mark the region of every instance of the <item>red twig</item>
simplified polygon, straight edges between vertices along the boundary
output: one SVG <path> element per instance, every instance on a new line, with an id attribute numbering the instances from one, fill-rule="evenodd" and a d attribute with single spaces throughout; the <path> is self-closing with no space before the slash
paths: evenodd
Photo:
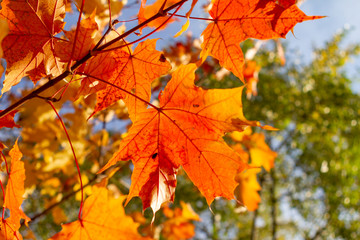
<path id="1" fill-rule="evenodd" d="M 7 162 L 6 158 L 2 152 L 1 150 L 0 153 L 4 160 L 6 167 L 7 174 L 10 175 L 10 174 Z"/>
<path id="2" fill-rule="evenodd" d="M 92 78 L 93 78 L 99 81 L 109 85 L 120 90 L 129 95 L 130 95 L 135 98 L 147 104 L 155 109 L 159 110 L 160 108 L 143 99 L 127 90 L 120 87 L 114 84 L 102 79 L 95 76 L 90 75 L 85 73 L 77 73 L 77 74 L 86 76 Z"/>
<path id="3" fill-rule="evenodd" d="M 79 177 L 80 186 L 81 192 L 81 200 L 80 207 L 79 211 L 78 218 L 82 225 L 82 219 L 81 217 L 83 205 L 83 196 L 84 198 L 83 190 L 83 186 L 81 174 L 79 165 L 71 140 L 64 123 L 61 117 L 58 113 L 55 107 L 51 101 L 47 101 L 48 105 L 49 103 L 50 105 L 56 114 L 61 123 L 62 126 L 64 130 L 71 148 L 74 158 L 76 164 L 77 170 Z"/>
<path id="4" fill-rule="evenodd" d="M 214 21 L 215 21 L 215 19 L 209 18 L 194 17 L 189 16 L 189 17 L 183 15 L 175 14 L 173 15 L 177 17 L 187 18 L 199 20 Z M 168 13 L 166 14 L 170 15 L 173 13 Z"/>

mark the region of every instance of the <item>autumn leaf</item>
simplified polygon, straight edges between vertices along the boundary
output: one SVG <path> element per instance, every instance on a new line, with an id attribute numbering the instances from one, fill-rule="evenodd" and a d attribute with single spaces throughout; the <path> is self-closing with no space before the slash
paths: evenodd
<path id="1" fill-rule="evenodd" d="M 257 167 L 264 167 L 265 171 L 270 171 L 274 166 L 274 161 L 277 156 L 276 152 L 272 151 L 265 141 L 265 135 L 261 133 L 252 133 L 251 128 L 249 128 L 243 132 L 233 132 L 230 136 L 236 141 L 241 143 L 249 150 L 251 159 L 251 165 Z"/>
<path id="2" fill-rule="evenodd" d="M 19 219 L 9 216 L 11 217 L 8 218 L 0 221 L 0 239 L 5 240 L 21 240 L 23 239 L 18 230 L 20 226 L 19 221 Z"/>
<path id="3" fill-rule="evenodd" d="M 17 220 L 16 224 L 17 230 L 20 225 L 20 218 L 24 219 L 26 223 L 30 221 L 30 218 L 26 216 L 26 215 L 20 208 L 23 201 L 23 195 L 25 191 L 24 189 L 25 173 L 24 164 L 21 160 L 22 154 L 19 149 L 16 141 L 14 145 L 9 154 L 11 158 L 11 167 L 7 185 L 6 188 L 4 207 L 10 210 L 10 216 Z"/>
<path id="4" fill-rule="evenodd" d="M 171 67 L 162 54 L 162 53 L 155 49 L 157 39 L 151 39 L 138 44 L 133 53 L 129 53 L 125 51 L 118 51 L 114 57 L 117 65 L 117 67 L 114 71 L 112 77 L 105 81 L 109 83 L 105 89 L 97 93 L 97 101 L 94 112 L 92 115 L 101 110 L 106 108 L 122 98 L 127 105 L 130 116 L 134 121 L 137 116 L 137 113 L 146 108 L 151 96 L 150 92 L 151 88 L 151 82 L 155 79 L 168 72 Z M 120 89 L 124 89 L 132 93 L 133 95 L 126 94 Z"/>
<path id="5" fill-rule="evenodd" d="M 259 203 L 261 202 L 261 198 L 258 192 L 261 190 L 261 187 L 257 180 L 257 174 L 262 170 L 260 169 L 256 169 L 252 168 L 254 169 L 248 169 L 242 172 L 237 174 L 235 179 L 239 184 L 239 185 L 235 192 L 236 197 L 240 203 L 246 206 L 247 210 L 250 211 L 255 211 L 258 207 Z"/>
<path id="6" fill-rule="evenodd" d="M 253 141 L 255 146 L 250 148 L 251 164 L 257 166 L 263 166 L 265 170 L 269 172 L 274 166 L 274 162 L 276 157 L 277 157 L 277 153 L 271 150 L 269 146 L 266 144 L 265 139 L 265 135 L 260 133 L 254 133 L 251 137 L 251 141 Z"/>
<path id="7" fill-rule="evenodd" d="M 209 12 L 213 20 L 202 33 L 204 40 L 202 44 L 202 51 L 199 57 L 204 61 L 209 54 L 219 60 L 219 64 L 232 72 L 243 81 L 243 77 L 242 70 L 244 62 L 243 54 L 239 44 L 248 38 L 267 39 L 285 37 L 288 32 L 299 22 L 321 18 L 318 16 L 306 16 L 296 5 L 292 5 L 287 8 L 282 7 L 273 0 L 217 0 Z"/>
<path id="8" fill-rule="evenodd" d="M 19 111 L 15 110 L 11 112 L 3 117 L 0 118 L 0 128 L 4 127 L 11 128 L 16 127 L 18 128 L 21 127 L 14 122 L 14 118 L 15 114 Z M 0 110 L 1 113 L 4 110 Z"/>
<path id="9" fill-rule="evenodd" d="M 190 221 L 200 221 L 200 217 L 195 213 L 190 204 L 187 204 L 181 201 L 181 208 L 176 208 L 173 210 L 166 206 L 163 210 L 164 215 L 168 218 L 163 224 L 162 233 L 163 237 L 170 240 L 174 240 L 189 239 L 195 236 L 195 225 Z"/>
<path id="10" fill-rule="evenodd" d="M 255 61 L 249 60 L 245 62 L 243 73 L 245 82 L 247 83 L 246 86 L 246 90 L 247 98 L 250 99 L 252 95 L 253 96 L 257 96 L 257 84 L 259 80 L 258 77 L 259 72 L 261 68 Z"/>
<path id="11" fill-rule="evenodd" d="M 53 46 L 54 36 L 61 31 L 64 24 L 63 19 L 65 15 L 65 6 L 63 0 L 54 0 L 50 1 L 40 0 L 29 1 L 25 0 L 16 1 L 4 0 L 1 4 L 2 8 L 0 11 L 0 18 L 5 19 L 9 26 L 9 34 L 3 39 L 2 46 L 4 53 L 4 57 L 7 62 L 7 66 L 6 75 L 2 91 L 3 93 L 9 90 L 13 86 L 20 82 L 21 78 L 27 75 L 27 72 L 32 70 L 40 65 L 42 61 L 45 61 L 45 66 L 57 64 L 49 61 L 54 59 L 46 56 L 53 55 Z"/>
<path id="12" fill-rule="evenodd" d="M 239 184 L 235 190 L 235 195 L 238 201 L 241 205 L 246 207 L 248 211 L 253 211 L 257 209 L 260 202 L 261 202 L 261 198 L 258 192 L 261 190 L 261 187 L 257 180 L 257 174 L 262 170 L 259 168 L 250 168 L 242 172 L 237 173 L 235 180 Z M 235 144 L 232 148 L 240 155 L 243 162 L 248 163 L 249 159 L 249 154 L 243 148 L 242 144 Z"/>
<path id="13" fill-rule="evenodd" d="M 132 159 L 135 167 L 132 176 L 132 183 L 127 201 L 128 203 L 133 196 L 141 196 L 144 208 L 151 206 L 154 212 L 158 210 L 163 202 L 173 201 L 177 170 L 181 164 L 190 178 L 206 198 L 209 205 L 215 197 L 222 196 L 228 199 L 232 199 L 236 183 L 234 179 L 237 172 L 243 170 L 246 166 L 239 157 L 225 142 L 222 137 L 226 131 L 241 130 L 250 125 L 259 126 L 258 122 L 246 120 L 242 112 L 242 106 L 241 99 L 243 87 L 231 89 L 225 89 L 205 90 L 194 85 L 194 72 L 196 68 L 195 63 L 186 66 L 182 66 L 173 73 L 173 77 L 159 97 L 160 101 L 160 108 L 155 107 L 138 112 L 136 120 L 126 136 L 123 140 L 119 150 L 101 171 L 105 170 L 117 162 Z"/>
<path id="14" fill-rule="evenodd" d="M 115 50 L 97 54 L 97 55 L 85 63 L 83 64 L 81 73 L 78 73 L 86 76 L 81 79 L 81 86 L 78 91 L 77 96 L 83 95 L 87 96 L 91 94 L 105 89 L 107 85 L 106 82 L 102 82 L 97 80 L 98 79 L 111 80 L 111 78 L 115 77 L 114 74 L 118 73 L 121 69 L 125 67 L 121 60 L 121 56 L 128 57 L 128 53 L 120 49 L 121 50 Z"/>
<path id="15" fill-rule="evenodd" d="M 189 10 L 186 14 L 187 21 L 186 22 L 182 27 L 181 30 L 173 37 L 179 37 L 182 33 L 186 31 L 190 25 L 190 21 L 189 18 L 194 8 L 198 1 L 199 0 L 192 0 L 191 8 Z"/>
<path id="16" fill-rule="evenodd" d="M 134 222 L 130 216 L 126 216 L 124 208 L 122 206 L 125 196 L 115 199 L 109 195 L 109 191 L 106 189 L 107 179 L 104 179 L 103 181 L 93 186 L 93 194 L 85 200 L 82 216 L 82 220 L 77 220 L 77 221 L 62 225 L 62 230 L 49 239 L 52 240 L 61 240 L 65 239 L 70 240 L 84 240 L 88 239 L 90 240 L 103 239 L 106 235 L 106 239 L 125 239 L 123 240 L 132 239 L 150 239 L 142 237 L 137 231 L 138 224 Z"/>

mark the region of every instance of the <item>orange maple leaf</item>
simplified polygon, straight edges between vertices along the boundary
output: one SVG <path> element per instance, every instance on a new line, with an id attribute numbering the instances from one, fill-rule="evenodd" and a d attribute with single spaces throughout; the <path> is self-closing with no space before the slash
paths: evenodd
<path id="1" fill-rule="evenodd" d="M 249 150 L 251 158 L 251 164 L 254 166 L 259 167 L 263 166 L 266 171 L 270 171 L 274 166 L 274 161 L 277 156 L 276 152 L 272 151 L 265 141 L 265 135 L 261 133 L 252 133 L 251 128 L 249 128 L 243 132 L 235 132 L 231 133 L 231 137 L 236 141 L 241 143 Z"/>
<path id="2" fill-rule="evenodd" d="M 83 95 L 87 96 L 93 93 L 103 90 L 107 86 L 106 82 L 101 82 L 96 79 L 111 79 L 117 70 L 118 72 L 122 67 L 122 63 L 118 61 L 119 56 L 128 54 L 122 50 L 113 50 L 115 51 L 110 51 L 98 54 L 94 57 L 89 60 L 81 66 L 78 74 L 83 74 L 84 76 L 81 81 L 81 85 L 78 91 L 77 96 Z"/>
<path id="3" fill-rule="evenodd" d="M 150 92 L 151 88 L 151 82 L 155 79 L 168 72 L 171 67 L 161 52 L 155 49 L 157 39 L 151 39 L 140 43 L 135 49 L 136 50 L 132 53 L 121 51 L 114 52 L 113 56 L 117 65 L 113 72 L 112 76 L 105 81 L 109 83 L 104 90 L 97 92 L 97 101 L 94 112 L 92 115 L 101 110 L 106 108 L 122 98 L 127 106 L 131 119 L 135 120 L 137 113 L 146 108 L 151 96 Z M 127 94 L 120 89 L 124 89 L 130 92 L 134 94 L 132 95 Z M 84 73 L 86 77 L 91 75 Z M 89 81 L 93 81 L 90 78 Z"/>
<path id="4" fill-rule="evenodd" d="M 215 197 L 222 196 L 230 200 L 234 196 L 233 192 L 236 186 L 234 178 L 237 172 L 243 170 L 246 166 L 239 157 L 225 142 L 222 137 L 226 131 L 241 130 L 250 125 L 259 126 L 259 122 L 246 120 L 242 112 L 242 104 L 241 99 L 243 87 L 228 89 L 205 90 L 194 85 L 194 72 L 196 68 L 195 64 L 190 64 L 178 68 L 173 74 L 172 79 L 160 95 L 160 108 L 155 107 L 139 112 L 128 134 L 123 140 L 119 150 L 113 156 L 101 171 L 107 169 L 118 161 L 132 159 L 135 167 L 132 176 L 132 182 L 127 202 L 134 196 L 138 196 L 142 198 L 144 208 L 151 206 L 154 212 L 158 210 L 163 202 L 172 201 L 174 197 L 177 170 L 181 164 L 190 178 L 206 198 L 209 206 Z"/>
<path id="5" fill-rule="evenodd" d="M 249 99 L 253 94 L 253 96 L 257 96 L 257 84 L 259 80 L 258 75 L 259 72 L 261 68 L 256 62 L 251 60 L 247 60 L 245 63 L 243 73 L 246 84 L 246 90 L 247 98 Z"/>
<path id="6" fill-rule="evenodd" d="M 137 239 L 150 239 L 141 236 L 137 231 L 139 224 L 134 222 L 130 216 L 126 216 L 124 208 L 122 206 L 125 196 L 122 196 L 116 199 L 109 196 L 109 191 L 106 189 L 107 179 L 104 179 L 101 183 L 94 185 L 92 195 L 86 199 L 82 214 L 82 220 L 77 220 L 77 221 L 62 225 L 62 231 L 61 231 L 49 239 L 52 240 L 61 240 L 65 239 L 70 240 L 80 240 L 120 239 L 118 240 Z"/>
<path id="7" fill-rule="evenodd" d="M 176 208 L 172 211 L 168 206 L 164 207 L 163 212 L 168 219 L 163 223 L 162 234 L 165 238 L 171 240 L 175 240 L 188 239 L 194 237 L 195 233 L 195 225 L 190 221 L 201 221 L 200 217 L 195 213 L 190 204 L 187 204 L 181 201 L 181 208 Z"/>
<path id="8" fill-rule="evenodd" d="M 20 226 L 18 218 L 10 216 L 9 218 L 2 220 L 1 218 L 0 223 L 0 239 L 3 240 L 21 240 L 23 239 L 18 230 Z"/>
<path id="9" fill-rule="evenodd" d="M 10 210 L 10 215 L 17 229 L 20 227 L 20 218 L 24 219 L 26 223 L 30 221 L 30 218 L 26 216 L 26 215 L 20 208 L 23 201 L 23 195 L 25 191 L 24 189 L 25 173 L 24 164 L 21 160 L 22 154 L 19 149 L 16 141 L 14 145 L 9 154 L 11 158 L 11 168 L 6 189 L 5 199 L 3 207 Z"/>
<path id="10" fill-rule="evenodd" d="M 235 191 L 235 195 L 239 202 L 246 207 L 248 211 L 253 211 L 257 209 L 260 202 L 261 202 L 261 198 L 258 192 L 261 190 L 261 186 L 257 181 L 257 173 L 261 172 L 261 168 L 251 168 L 241 172 L 236 175 L 235 179 L 239 184 Z M 242 157 L 242 161 L 248 164 L 249 159 L 249 155 L 243 148 L 242 144 L 237 144 L 231 147 Z"/>
<path id="11" fill-rule="evenodd" d="M 315 16 L 306 16 L 296 5 L 292 5 L 287 8 L 282 7 L 273 0 L 217 0 L 211 9 L 210 14 L 213 20 L 202 33 L 204 40 L 202 44 L 202 51 L 199 57 L 204 61 L 209 54 L 219 60 L 221 65 L 232 72 L 243 81 L 243 77 L 242 70 L 244 62 L 243 54 L 239 44 L 248 38 L 267 39 L 283 37 L 298 23 L 303 21 L 317 19 L 323 17 Z"/>
<path id="12" fill-rule="evenodd" d="M 250 150 L 251 161 L 252 165 L 259 166 L 263 166 L 266 171 L 270 171 L 274 166 L 275 158 L 277 157 L 277 153 L 271 150 L 269 146 L 266 144 L 265 139 L 265 135 L 261 133 L 255 133 L 251 136 L 251 140 L 254 144 L 252 148 L 251 146 Z"/>
<path id="13" fill-rule="evenodd" d="M 6 92 L 14 85 L 20 82 L 21 78 L 27 75 L 27 72 L 37 67 L 43 61 L 45 61 L 45 66 L 51 66 L 55 64 L 54 59 L 48 56 L 53 55 L 53 36 L 60 32 L 63 26 L 63 19 L 65 15 L 65 6 L 63 0 L 36 0 L 32 1 L 22 0 L 17 1 L 3 0 L 0 12 L 0 18 L 6 19 L 9 26 L 9 33 L 4 39 L 2 43 L 2 47 L 4 51 L 4 57 L 7 62 L 6 76 L 3 87 L 2 93 Z M 46 58 L 44 52 L 46 53 Z"/>
<path id="14" fill-rule="evenodd" d="M 15 115 L 18 111 L 19 110 L 15 110 L 11 112 L 5 116 L 0 118 L 0 128 L 4 127 L 11 128 L 15 127 L 19 128 L 20 126 L 21 125 L 17 125 L 14 121 L 14 117 Z M 4 110 L 0 110 L 1 113 Z"/>
<path id="15" fill-rule="evenodd" d="M 258 192 L 259 191 L 261 190 L 261 187 L 257 180 L 257 174 L 262 170 L 258 169 L 249 169 L 245 171 L 240 173 L 239 172 L 235 179 L 239 183 L 239 187 L 237 191 L 235 191 L 235 194 L 238 200 L 246 207 L 248 211 L 255 211 L 258 207 L 259 203 L 261 202 L 261 198 Z"/>

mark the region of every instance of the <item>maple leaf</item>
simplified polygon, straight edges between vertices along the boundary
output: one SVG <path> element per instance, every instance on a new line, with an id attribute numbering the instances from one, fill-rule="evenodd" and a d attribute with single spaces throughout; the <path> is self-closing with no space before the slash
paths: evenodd
<path id="1" fill-rule="evenodd" d="M 93 115 L 97 112 L 111 105 L 121 99 L 125 100 L 131 119 L 135 120 L 137 113 L 147 108 L 146 102 L 150 101 L 151 82 L 155 79 L 168 72 L 171 67 L 162 54 L 162 53 L 155 49 L 157 39 L 152 39 L 139 43 L 132 54 L 125 51 L 117 51 L 113 57 L 115 58 L 116 68 L 113 73 L 113 76 L 105 81 L 112 84 L 111 85 L 107 85 L 105 89 L 97 93 L 97 101 Z M 134 94 L 137 98 L 131 95 L 125 93 L 120 89 L 124 89 Z"/>
<path id="2" fill-rule="evenodd" d="M 127 202 L 134 196 L 140 196 L 143 202 L 143 208 L 151 207 L 155 213 L 164 201 L 173 201 L 177 170 L 181 164 L 190 178 L 206 198 L 209 206 L 215 197 L 222 196 L 228 199 L 232 199 L 236 183 L 234 179 L 237 172 L 243 170 L 246 166 L 239 157 L 225 142 L 222 138 L 225 132 L 243 129 L 248 126 L 259 126 L 259 122 L 246 120 L 242 112 L 242 104 L 241 99 L 243 87 L 228 89 L 205 90 L 194 85 L 194 72 L 196 68 L 195 63 L 178 68 L 173 74 L 172 79 L 159 97 L 160 103 L 160 108 L 155 107 L 139 112 L 136 120 L 121 144 L 119 149 L 101 171 L 107 169 L 118 161 L 132 159 L 135 167 L 132 176 L 132 182 Z"/>
<path id="3" fill-rule="evenodd" d="M 258 192 L 261 190 L 261 186 L 257 181 L 257 173 L 261 172 L 261 168 L 251 168 L 241 172 L 237 173 L 235 180 L 239 184 L 235 190 L 235 195 L 238 201 L 250 211 L 253 211 L 257 209 L 260 202 L 261 202 L 261 198 Z M 240 155 L 243 162 L 248 164 L 249 158 L 249 154 L 243 148 L 242 144 L 235 144 L 232 148 Z"/>
<path id="4" fill-rule="evenodd" d="M 5 193 L 5 199 L 3 207 L 3 212 L 6 208 L 10 210 L 10 217 L 6 219 L 2 219 L 0 222 L 0 239 L 13 240 L 18 240 L 23 239 L 18 230 L 20 227 L 20 219 L 24 218 L 26 225 L 30 220 L 20 208 L 23 201 L 24 187 L 25 174 L 24 163 L 20 161 L 22 157 L 22 154 L 19 149 L 16 141 L 14 145 L 9 154 L 11 158 L 11 168 Z"/>
<path id="5" fill-rule="evenodd" d="M 104 82 L 98 81 L 97 79 L 111 79 L 115 73 L 124 67 L 122 62 L 117 59 L 121 56 L 124 55 L 128 56 L 128 53 L 122 50 L 116 50 L 97 54 L 96 56 L 90 59 L 90 60 L 83 64 L 81 74 L 85 75 L 84 76 L 81 81 L 81 86 L 78 91 L 77 96 L 84 95 L 86 96 L 95 93 L 104 89 L 108 85 Z"/>
<path id="6" fill-rule="evenodd" d="M 257 180 L 257 174 L 262 170 L 260 169 L 248 169 L 243 172 L 239 173 L 238 173 L 235 179 L 239 183 L 239 187 L 238 188 L 235 192 L 235 194 L 238 200 L 246 207 L 248 211 L 255 211 L 258 207 L 259 203 L 261 202 L 261 198 L 258 192 L 259 191 L 261 190 L 261 187 Z"/>
<path id="7" fill-rule="evenodd" d="M 245 62 L 243 73 L 246 84 L 247 89 L 246 90 L 247 98 L 249 99 L 253 94 L 253 96 L 257 96 L 257 84 L 259 80 L 258 78 L 258 74 L 261 68 L 255 61 L 249 60 Z"/>
<path id="8" fill-rule="evenodd" d="M 14 122 L 14 118 L 15 114 L 19 111 L 15 110 L 11 112 L 3 117 L 0 118 L 0 128 L 4 127 L 11 128 L 15 127 L 19 128 L 21 127 Z M 1 113 L 4 110 L 0 110 Z"/>
<path id="9" fill-rule="evenodd" d="M 19 149 L 16 141 L 14 145 L 9 154 L 11 158 L 11 168 L 6 189 L 5 199 L 4 204 L 4 208 L 10 209 L 10 215 L 12 218 L 17 230 L 20 226 L 20 218 L 24 219 L 26 223 L 30 221 L 30 218 L 26 216 L 26 215 L 20 208 L 23 201 L 23 195 L 25 191 L 24 189 L 25 173 L 24 164 L 21 160 L 22 154 Z"/>
<path id="10" fill-rule="evenodd" d="M 179 36 L 184 32 L 187 30 L 190 25 L 190 21 L 189 18 L 194 8 L 198 1 L 199 0 L 192 0 L 191 8 L 189 10 L 186 14 L 187 21 L 186 22 L 182 27 L 181 30 L 173 37 L 177 37 Z"/>
<path id="11" fill-rule="evenodd" d="M 120 196 L 119 198 L 115 199 L 109 196 L 109 191 L 106 189 L 107 179 L 104 179 L 103 181 L 93 186 L 93 194 L 85 200 L 81 221 L 77 220 L 77 221 L 62 225 L 62 230 L 49 239 L 52 240 L 62 239 L 73 240 L 83 240 L 90 239 L 88 240 L 105 239 L 123 239 L 150 239 L 141 236 L 137 231 L 138 224 L 133 221 L 131 217 L 125 215 L 125 211 L 122 206 L 125 196 Z"/>
<path id="12" fill-rule="evenodd" d="M 4 51 L 4 57 L 7 63 L 6 77 L 3 86 L 2 93 L 6 92 L 13 86 L 20 82 L 21 78 L 27 75 L 28 71 L 32 70 L 41 64 L 42 61 L 45 61 L 45 66 L 56 64 L 53 58 L 44 56 L 53 55 L 53 36 L 60 32 L 63 26 L 63 19 L 65 15 L 65 6 L 63 0 L 34 0 L 30 1 L 24 0 L 17 1 L 3 0 L 0 12 L 0 18 L 6 19 L 9 26 L 9 33 L 4 39 L 2 43 L 2 47 Z"/>
<path id="13" fill-rule="evenodd" d="M 231 133 L 232 139 L 241 143 L 249 150 L 251 158 L 251 165 L 258 167 L 263 166 L 266 171 L 270 171 L 274 167 L 274 163 L 276 156 L 277 158 L 277 153 L 271 150 L 269 146 L 265 143 L 265 135 L 261 133 L 252 133 L 251 128 L 249 128 L 245 131 L 241 132 L 236 132 Z"/>
<path id="14" fill-rule="evenodd" d="M 277 153 L 271 150 L 269 146 L 266 144 L 265 139 L 265 135 L 260 133 L 254 133 L 251 137 L 251 141 L 253 141 L 255 146 L 250 148 L 251 163 L 256 166 L 263 166 L 266 171 L 270 171 L 274 166 L 274 162 L 276 157 L 277 157 Z"/>
<path id="15" fill-rule="evenodd" d="M 190 204 L 187 204 L 181 201 L 181 208 L 176 208 L 172 211 L 168 206 L 164 207 L 163 212 L 168 219 L 163 223 L 162 234 L 165 238 L 171 240 L 175 240 L 188 239 L 194 237 L 195 233 L 195 225 L 190 221 L 201 221 L 200 217 L 195 213 Z"/>
<path id="16" fill-rule="evenodd" d="M 210 55 L 218 59 L 221 65 L 232 72 L 243 81 L 242 69 L 244 62 L 243 54 L 239 44 L 248 38 L 267 39 L 283 37 L 298 23 L 304 21 L 317 19 L 323 17 L 315 16 L 306 16 L 296 5 L 292 5 L 287 8 L 282 7 L 273 0 L 217 0 L 209 12 L 213 20 L 202 33 L 204 40 L 202 44 L 202 51 L 199 57 L 204 61 L 207 56 Z"/>
<path id="17" fill-rule="evenodd" d="M 18 217 L 17 219 L 11 216 L 9 218 L 0 220 L 0 239 L 5 240 L 21 240 L 23 239 L 18 230 L 20 226 Z"/>

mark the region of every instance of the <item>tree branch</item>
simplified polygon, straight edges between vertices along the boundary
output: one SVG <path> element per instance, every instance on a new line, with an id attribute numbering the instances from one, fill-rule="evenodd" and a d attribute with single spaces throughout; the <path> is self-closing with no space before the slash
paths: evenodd
<path id="1" fill-rule="evenodd" d="M 55 85 L 71 74 L 83 64 L 91 58 L 98 52 L 105 49 L 110 46 L 134 32 L 143 27 L 150 22 L 160 17 L 163 17 L 164 14 L 189 0 L 183 0 L 178 2 L 171 6 L 165 9 L 160 14 L 159 12 L 140 24 L 132 28 L 116 38 L 92 50 L 86 55 L 81 59 L 74 64 L 70 69 L 65 71 L 61 74 L 55 78 L 50 80 L 42 86 L 27 95 L 5 109 L 0 113 L 0 118 L 4 117 L 12 111 L 16 109 L 21 106 L 29 100 L 36 97 L 43 92 L 49 88 Z"/>
<path id="2" fill-rule="evenodd" d="M 258 212 L 259 206 L 254 212 L 252 222 L 251 233 L 250 238 L 251 240 L 255 240 L 256 238 L 256 221 L 258 216 Z M 263 174 L 259 174 L 259 184 L 262 188 L 263 183 L 265 179 L 265 175 Z M 259 192 L 260 198 L 261 196 L 261 189 Z M 260 202 L 259 205 L 260 207 Z"/>
<path id="3" fill-rule="evenodd" d="M 270 191 L 271 209 L 272 229 L 272 239 L 275 240 L 276 240 L 277 226 L 277 213 L 276 208 L 277 200 L 275 195 L 276 181 L 275 168 L 272 168 L 270 172 L 271 181 L 272 183 L 270 187 Z"/>
<path id="4" fill-rule="evenodd" d="M 47 208 L 45 209 L 41 212 L 37 214 L 32 217 L 31 216 L 31 221 L 30 223 L 34 221 L 36 219 L 42 216 L 47 214 L 48 213 L 55 207 L 61 204 L 80 191 L 80 187 L 79 189 L 71 192 L 63 197 L 60 201 L 55 203 L 51 205 Z M 88 186 L 97 180 L 99 175 L 95 175 L 92 179 L 90 179 L 88 183 L 83 186 L 83 188 L 87 187 Z"/>

